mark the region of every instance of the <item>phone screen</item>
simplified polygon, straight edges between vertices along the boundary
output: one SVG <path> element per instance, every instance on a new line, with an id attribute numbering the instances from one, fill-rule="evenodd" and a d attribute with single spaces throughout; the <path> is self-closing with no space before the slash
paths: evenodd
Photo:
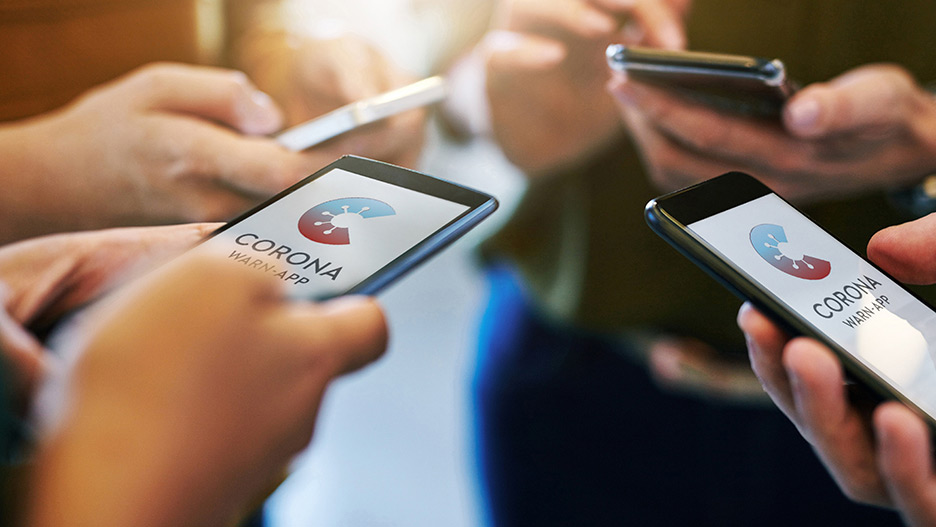
<path id="1" fill-rule="evenodd" d="M 768 194 L 690 224 L 686 227 L 718 254 L 800 316 L 931 416 L 936 418 L 936 312 L 810 220 L 775 194 Z"/>
<path id="2" fill-rule="evenodd" d="M 278 277 L 286 284 L 289 298 L 318 299 L 346 293 L 469 211 L 471 206 L 339 168 L 333 168 L 282 196 L 242 219 L 231 223 L 195 249 L 223 256 L 233 265 L 241 265 Z"/>

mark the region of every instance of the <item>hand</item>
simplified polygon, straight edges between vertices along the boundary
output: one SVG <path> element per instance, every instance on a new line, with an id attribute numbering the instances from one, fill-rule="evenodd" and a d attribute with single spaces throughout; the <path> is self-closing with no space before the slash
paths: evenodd
<path id="1" fill-rule="evenodd" d="M 936 482 L 928 429 L 921 419 L 901 404 L 891 402 L 880 405 L 871 415 L 854 406 L 847 397 L 841 364 L 828 348 L 811 339 L 799 338 L 792 341 L 765 317 L 746 304 L 739 314 L 739 324 L 746 334 L 751 361 L 755 371 L 771 398 L 795 424 L 817 453 L 845 493 L 853 499 L 867 503 L 897 507 L 910 525 L 933 525 L 936 521 Z M 936 250 L 931 242 L 936 223 L 936 214 L 916 221 L 886 229 L 873 237 L 868 248 L 869 257 L 896 277 L 919 283 L 936 283 Z"/>
<path id="2" fill-rule="evenodd" d="M 748 404 L 770 404 L 757 378 L 746 361 L 728 357 L 703 342 L 688 338 L 662 337 L 651 342 L 648 348 L 648 363 L 651 376 L 661 389 L 673 392 Z"/>
<path id="3" fill-rule="evenodd" d="M 784 196 L 801 201 L 843 196 L 886 187 L 897 187 L 915 182 L 936 169 L 936 102 L 900 67 L 889 65 L 871 65 L 855 69 L 829 82 L 812 85 L 799 92 L 785 106 L 782 124 L 720 112 L 688 101 L 670 93 L 618 77 L 608 87 L 616 97 L 628 126 L 640 147 L 652 180 L 665 190 L 677 189 L 734 170 L 749 172 Z"/>
<path id="4" fill-rule="evenodd" d="M 250 34 L 241 45 L 240 61 L 258 85 L 282 105 L 289 126 L 301 123 L 353 102 L 407 85 L 417 79 L 394 66 L 386 56 L 363 38 L 349 33 L 323 38 L 279 32 Z M 394 116 L 351 132 L 341 140 L 348 153 L 361 155 L 404 166 L 415 166 L 420 156 L 425 133 L 426 111 L 419 109 Z"/>
<path id="5" fill-rule="evenodd" d="M 119 225 L 225 219 L 289 185 L 338 156 L 337 152 L 323 151 L 304 155 L 287 151 L 268 138 L 259 136 L 280 129 L 281 117 L 275 105 L 242 74 L 234 71 L 159 63 L 145 67 L 90 92 L 62 110 L 0 130 L 20 165 L 6 164 L 0 174 L 9 184 L 0 198 L 0 208 L 5 220 L 0 227 L 0 241 L 53 232 Z"/>
<path id="6" fill-rule="evenodd" d="M 332 379 L 377 359 L 386 345 L 386 326 L 381 312 L 374 300 L 347 298 L 320 305 L 286 302 L 278 281 L 257 272 L 203 256 L 189 255 L 178 259 L 119 294 L 95 312 L 83 328 L 86 345 L 73 385 L 73 413 L 38 456 L 35 497 L 32 504 L 37 526 L 52 525 L 226 525 L 236 511 L 280 474 L 291 457 L 308 444 L 324 390 Z"/>
<path id="7" fill-rule="evenodd" d="M 509 0 L 503 2 L 500 19 L 496 29 L 481 44 L 486 60 L 487 88 L 493 131 L 508 159 L 529 174 L 552 172 L 565 166 L 577 164 L 622 138 L 621 122 L 604 87 L 610 76 L 603 50 L 613 41 L 678 49 L 685 46 L 683 19 L 689 8 L 689 0 Z"/>
<path id="8" fill-rule="evenodd" d="M 5 285 L 0 300 L 0 346 L 13 372 L 15 399 L 22 410 L 27 406 L 43 367 L 45 351 L 29 329 L 47 329 L 63 315 L 99 297 L 132 271 L 143 271 L 142 266 L 154 266 L 165 258 L 172 256 L 195 244 L 219 225 L 213 223 L 162 227 L 111 229 L 104 231 L 56 235 L 21 242 L 0 248 L 0 283 Z"/>

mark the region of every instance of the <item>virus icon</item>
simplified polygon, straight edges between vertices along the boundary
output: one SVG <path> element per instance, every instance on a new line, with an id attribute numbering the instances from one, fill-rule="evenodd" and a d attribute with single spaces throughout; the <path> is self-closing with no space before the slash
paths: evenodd
<path id="1" fill-rule="evenodd" d="M 805 254 L 809 247 L 803 247 L 789 240 L 782 226 L 770 224 L 762 224 L 753 228 L 750 234 L 750 240 L 757 253 L 766 261 L 778 269 L 794 277 L 810 280 L 820 280 L 828 276 L 831 271 L 831 263 L 827 261 Z"/>
<path id="2" fill-rule="evenodd" d="M 804 252 L 797 249 L 794 245 L 787 241 L 780 241 L 772 234 L 767 234 L 769 241 L 764 243 L 765 247 L 776 249 L 779 252 L 772 257 L 779 261 L 785 258 L 791 259 L 793 269 L 800 269 L 800 264 L 804 265 L 809 269 L 816 269 L 813 265 L 806 261 Z"/>
<path id="3" fill-rule="evenodd" d="M 329 245 L 347 245 L 351 243 L 351 232 L 355 232 L 365 227 L 368 222 L 374 218 L 393 216 L 397 213 L 390 205 L 382 201 L 370 198 L 350 197 L 328 201 L 320 204 L 307 211 L 299 220 L 298 227 L 301 234 L 308 239 L 314 242 Z"/>
<path id="4" fill-rule="evenodd" d="M 314 222 L 314 226 L 330 225 L 331 228 L 322 232 L 325 235 L 329 235 L 336 229 L 348 229 L 355 222 L 364 218 L 362 214 L 371 208 L 367 206 L 362 207 L 360 211 L 356 212 L 349 212 L 350 205 L 343 205 L 341 213 L 335 215 L 328 211 L 324 211 L 320 214 L 332 218 L 328 221 L 320 221 Z"/>

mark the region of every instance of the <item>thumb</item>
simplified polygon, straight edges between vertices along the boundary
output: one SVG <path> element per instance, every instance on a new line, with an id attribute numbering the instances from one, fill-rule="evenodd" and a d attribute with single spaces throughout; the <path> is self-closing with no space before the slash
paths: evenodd
<path id="1" fill-rule="evenodd" d="M 786 107 L 783 118 L 788 131 L 794 136 L 806 139 L 817 139 L 845 133 L 870 133 L 878 135 L 902 124 L 907 110 L 907 103 L 917 94 L 916 83 L 906 71 L 896 66 L 884 65 L 870 65 L 853 70 L 829 82 L 815 84 L 807 87 L 793 97 Z"/>
<path id="2" fill-rule="evenodd" d="M 936 283 L 936 244 L 931 243 L 936 232 L 936 214 L 931 214 L 920 219 L 900 225 L 887 228 L 875 234 L 870 240 L 867 251 L 869 258 L 899 280 L 913 284 L 929 284 Z"/>
<path id="3" fill-rule="evenodd" d="M 359 297 L 341 297 L 325 303 L 313 305 L 299 305 L 294 308 L 294 317 L 307 318 L 305 323 L 294 325 L 302 335 L 294 335 L 314 353 L 321 353 L 324 349 L 334 362 L 336 374 L 345 374 L 357 370 L 379 358 L 386 348 L 388 340 L 388 331 L 386 319 L 378 303 L 373 298 Z"/>
<path id="4" fill-rule="evenodd" d="M 150 109 L 184 113 L 221 122 L 247 135 L 262 135 L 274 132 L 282 127 L 283 117 L 280 110 L 268 95 L 257 89 L 243 73 L 232 70 L 176 64 L 156 64 L 143 67 L 132 75 L 132 80 L 142 86 L 143 97 Z"/>

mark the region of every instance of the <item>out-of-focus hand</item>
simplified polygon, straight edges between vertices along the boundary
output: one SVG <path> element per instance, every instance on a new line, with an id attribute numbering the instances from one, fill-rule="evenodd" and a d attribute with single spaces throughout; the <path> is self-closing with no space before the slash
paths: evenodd
<path id="1" fill-rule="evenodd" d="M 330 35 L 326 38 L 277 32 L 252 35 L 243 43 L 240 62 L 261 89 L 270 94 L 284 109 L 287 125 L 295 125 L 356 101 L 404 86 L 417 80 L 391 62 L 389 58 L 364 38 L 350 33 Z M 414 166 L 419 158 L 425 135 L 426 110 L 417 109 L 385 119 L 349 133 L 341 140 L 347 154 L 357 154 L 404 166 Z"/>
<path id="2" fill-rule="evenodd" d="M 375 360 L 386 347 L 387 331 L 382 311 L 372 299 L 346 298 L 320 305 L 285 301 L 278 281 L 254 271 L 205 256 L 189 255 L 178 259 L 119 294 L 95 312 L 84 327 L 85 351 L 75 375 L 72 413 L 39 456 L 33 509 L 37 526 L 69 524 L 148 525 L 227 525 L 238 508 L 276 478 L 293 455 L 309 443 L 323 393 L 331 380 Z"/>
<path id="3" fill-rule="evenodd" d="M 225 219 L 286 187 L 339 155 L 332 150 L 303 154 L 289 152 L 264 135 L 278 130 L 283 122 L 278 109 L 266 95 L 256 89 L 241 72 L 173 64 L 149 65 L 93 90 L 61 110 L 31 121 L 13 124 L 0 131 L 22 145 L 23 166 L 0 169 L 0 175 L 11 181 L 0 210 L 5 220 L 0 228 L 0 240 L 17 239 L 44 233 L 120 225 Z"/>
<path id="4" fill-rule="evenodd" d="M 847 395 L 841 363 L 828 348 L 812 339 L 798 338 L 792 341 L 764 316 L 746 304 L 739 313 L 738 322 L 747 337 L 751 362 L 766 391 L 810 443 L 845 493 L 856 501 L 896 507 L 910 525 L 926 526 L 936 524 L 936 479 L 927 426 L 918 416 L 901 404 L 892 402 L 882 404 L 871 414 L 852 405 Z M 883 230 L 873 237 L 868 248 L 869 257 L 899 279 L 917 283 L 936 283 L 936 248 L 931 240 L 936 228 L 936 214 L 919 220 Z"/>
<path id="5" fill-rule="evenodd" d="M 782 123 L 728 114 L 686 100 L 664 90 L 617 77 L 608 86 L 616 97 L 625 119 L 643 154 L 650 176 L 664 190 L 676 189 L 734 170 L 749 172 L 782 194 L 793 199 L 806 200 L 842 196 L 885 187 L 897 187 L 917 181 L 936 169 L 936 102 L 906 71 L 894 65 L 868 65 L 848 72 L 828 82 L 811 85 L 798 93 L 785 106 Z"/>
<path id="6" fill-rule="evenodd" d="M 95 299 L 133 271 L 144 271 L 143 266 L 151 267 L 193 245 L 219 225 L 213 223 L 162 227 L 124 228 L 94 232 L 54 235 L 25 241 L 0 248 L 0 284 L 5 285 L 0 301 L 0 346 L 13 370 L 14 394 L 21 408 L 29 401 L 42 367 L 45 354 L 41 344 L 34 338 L 30 328 L 46 329 L 63 315 Z"/>
<path id="7" fill-rule="evenodd" d="M 612 100 L 605 91 L 605 85 L 610 76 L 603 51 L 612 41 L 677 49 L 685 47 L 683 18 L 689 8 L 690 0 L 505 0 L 502 4 L 497 26 L 481 44 L 486 60 L 487 88 L 493 131 L 508 159 L 529 174 L 537 175 L 578 163 L 621 138 L 622 126 Z"/>
<path id="8" fill-rule="evenodd" d="M 654 381 L 664 390 L 706 398 L 722 400 L 746 404 L 770 404 L 757 378 L 752 372 L 747 361 L 725 355 L 703 342 L 690 338 L 662 337 L 653 341 L 648 348 L 648 360 L 649 370 Z"/>

